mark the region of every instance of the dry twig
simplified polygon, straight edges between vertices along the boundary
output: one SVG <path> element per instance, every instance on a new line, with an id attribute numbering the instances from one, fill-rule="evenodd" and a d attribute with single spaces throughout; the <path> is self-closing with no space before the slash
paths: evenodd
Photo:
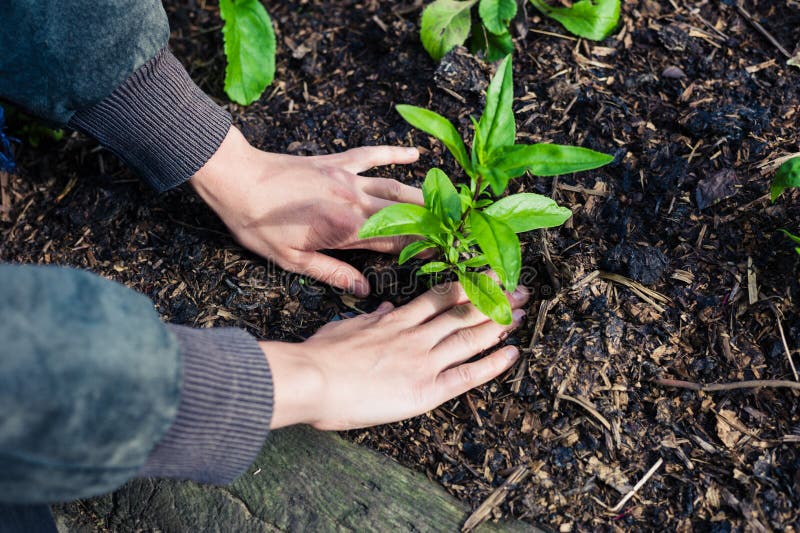
<path id="1" fill-rule="evenodd" d="M 700 384 L 687 381 L 663 378 L 652 379 L 652 383 L 666 387 L 681 388 L 701 392 L 713 392 L 757 388 L 788 388 L 800 390 L 800 383 L 786 380 L 753 380 L 728 383 Z"/>
<path id="2" fill-rule="evenodd" d="M 791 58 L 792 56 L 777 40 L 773 35 L 769 32 L 747 11 L 743 7 L 740 0 L 736 5 L 737 11 L 758 31 L 766 38 L 787 58 Z"/>
<path id="3" fill-rule="evenodd" d="M 611 512 L 618 513 L 630 499 L 635 495 L 663 464 L 663 459 L 659 458 L 658 460 L 645 475 L 633 488 L 630 492 L 623 497 L 611 510 Z"/>
<path id="4" fill-rule="evenodd" d="M 514 486 L 525 480 L 529 474 L 528 466 L 520 465 L 512 472 L 502 485 L 491 494 L 466 521 L 462 527 L 462 532 L 471 531 L 490 518 L 492 510 L 503 503 Z"/>
<path id="5" fill-rule="evenodd" d="M 609 421 L 588 401 L 582 398 L 561 393 L 557 394 L 558 398 L 566 400 L 581 406 L 591 414 L 607 429 L 611 432 L 612 427 Z"/>

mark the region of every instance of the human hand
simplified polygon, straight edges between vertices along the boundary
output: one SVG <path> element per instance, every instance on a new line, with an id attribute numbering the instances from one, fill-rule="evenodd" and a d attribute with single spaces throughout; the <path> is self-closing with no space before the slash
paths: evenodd
<path id="1" fill-rule="evenodd" d="M 415 148 L 381 146 L 355 148 L 339 154 L 305 157 L 263 152 L 251 146 L 237 128 L 232 126 L 216 154 L 189 180 L 197 192 L 220 217 L 237 240 L 246 248 L 277 263 L 283 269 L 306 275 L 363 297 L 369 294 L 369 282 L 359 271 L 350 265 L 317 251 L 324 249 L 354 249 L 359 248 L 388 253 L 398 253 L 410 240 L 403 238 L 358 240 L 357 234 L 366 219 L 382 208 L 395 202 L 424 203 L 421 191 L 392 179 L 363 177 L 358 174 L 376 166 L 412 163 L 418 159 L 419 153 Z"/>
<path id="2" fill-rule="evenodd" d="M 404 306 L 396 308 L 386 301 L 374 312 L 350 319 L 327 324 L 305 342 L 291 343 L 267 341 L 260 343 L 272 370 L 275 395 L 271 429 L 304 422 L 323 430 L 345 430 L 391 422 L 415 416 L 430 410 L 446 401 L 494 378 L 512 366 L 519 353 L 516 347 L 507 346 L 479 360 L 468 362 L 472 357 L 496 344 L 522 321 L 524 313 L 520 308 L 529 298 L 527 290 L 521 287 L 510 297 L 514 320 L 510 326 L 503 326 L 491 321 L 471 304 L 457 282 L 438 286 Z"/>

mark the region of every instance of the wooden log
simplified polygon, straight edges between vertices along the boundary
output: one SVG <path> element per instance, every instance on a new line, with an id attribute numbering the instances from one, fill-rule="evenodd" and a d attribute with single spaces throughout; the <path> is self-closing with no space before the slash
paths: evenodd
<path id="1" fill-rule="evenodd" d="M 144 479 L 132 481 L 113 494 L 93 500 L 53 507 L 61 531 L 86 532 L 107 530 L 124 532 L 157 530 L 167 532 L 200 531 L 272 532 L 277 531 L 402 531 L 449 532 L 458 531 L 469 515 L 469 509 L 424 476 L 398 464 L 386 456 L 345 441 L 333 433 L 319 432 L 307 427 L 293 427 L 273 432 L 252 467 L 232 485 L 225 487 L 204 486 L 189 482 Z M 486 523 L 477 531 L 536 531 L 529 523 Z"/>

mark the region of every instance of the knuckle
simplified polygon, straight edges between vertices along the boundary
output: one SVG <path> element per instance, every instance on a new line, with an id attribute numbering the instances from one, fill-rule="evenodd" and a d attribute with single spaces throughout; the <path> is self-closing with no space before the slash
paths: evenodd
<path id="1" fill-rule="evenodd" d="M 400 182 L 392 179 L 386 179 L 388 180 L 384 183 L 386 194 L 391 200 L 398 200 L 402 196 L 403 186 Z"/>
<path id="2" fill-rule="evenodd" d="M 466 346 L 470 349 L 475 349 L 476 345 L 476 336 L 474 331 L 470 328 L 466 328 L 457 332 L 457 337 L 460 343 Z"/>
<path id="3" fill-rule="evenodd" d="M 466 365 L 461 365 L 456 368 L 456 373 L 459 383 L 466 385 L 471 385 L 474 379 L 473 374 L 470 368 Z"/>
<path id="4" fill-rule="evenodd" d="M 450 309 L 449 313 L 455 318 L 459 320 L 463 320 L 469 317 L 472 313 L 472 309 L 470 305 L 463 304 L 461 305 L 456 305 Z"/>

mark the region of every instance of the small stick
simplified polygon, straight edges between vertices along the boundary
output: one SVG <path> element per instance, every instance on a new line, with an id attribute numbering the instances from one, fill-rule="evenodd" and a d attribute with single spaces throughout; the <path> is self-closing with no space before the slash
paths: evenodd
<path id="1" fill-rule="evenodd" d="M 756 19 L 747 11 L 745 10 L 741 2 L 737 2 L 736 7 L 739 13 L 758 31 L 766 38 L 787 58 L 791 58 L 792 56 Z"/>
<path id="2" fill-rule="evenodd" d="M 612 430 L 611 424 L 603 415 L 599 413 L 590 402 L 582 398 L 572 396 L 567 394 L 559 393 L 557 397 L 574 403 L 584 408 L 598 420 L 604 427 L 610 431 Z"/>
<path id="3" fill-rule="evenodd" d="M 543 300 L 540 304 L 539 309 L 532 337 L 528 349 L 529 353 L 538 342 L 542 332 L 548 312 L 551 306 L 557 302 L 557 298 L 550 300 Z M 520 359 L 513 379 L 512 388 L 512 392 L 518 393 L 520 389 L 522 379 L 528 368 L 530 355 Z"/>
<path id="4" fill-rule="evenodd" d="M 472 400 L 471 396 L 469 394 L 465 394 L 466 402 L 476 422 L 479 427 L 483 427 L 482 421 Z"/>
<path id="5" fill-rule="evenodd" d="M 787 343 L 781 321 L 781 317 L 779 312 L 777 308 L 773 305 L 771 305 L 773 311 L 776 317 L 777 324 L 780 335 L 785 352 L 787 358 L 794 376 L 795 381 L 800 381 L 797 370 L 793 361 L 792 355 Z"/>
<path id="6" fill-rule="evenodd" d="M 651 381 L 656 384 L 667 387 L 687 389 L 699 392 L 714 392 L 766 387 L 777 388 L 787 388 L 800 390 L 800 383 L 786 380 L 753 380 L 728 383 L 700 384 L 687 381 L 663 378 L 658 378 Z"/>
<path id="7" fill-rule="evenodd" d="M 509 492 L 513 489 L 515 485 L 522 482 L 528 476 L 529 472 L 528 466 L 520 465 L 510 474 L 503 484 L 492 493 L 465 522 L 461 529 L 462 532 L 472 531 L 489 518 L 493 509 L 503 503 L 507 497 Z M 537 528 L 533 531 L 542 531 Z"/>
<path id="8" fill-rule="evenodd" d="M 610 511 L 613 513 L 619 512 L 630 499 L 635 495 L 663 464 L 663 459 L 659 458 L 658 460 L 638 483 L 634 486 L 632 490 L 621 499 L 618 504 L 613 507 Z"/>

